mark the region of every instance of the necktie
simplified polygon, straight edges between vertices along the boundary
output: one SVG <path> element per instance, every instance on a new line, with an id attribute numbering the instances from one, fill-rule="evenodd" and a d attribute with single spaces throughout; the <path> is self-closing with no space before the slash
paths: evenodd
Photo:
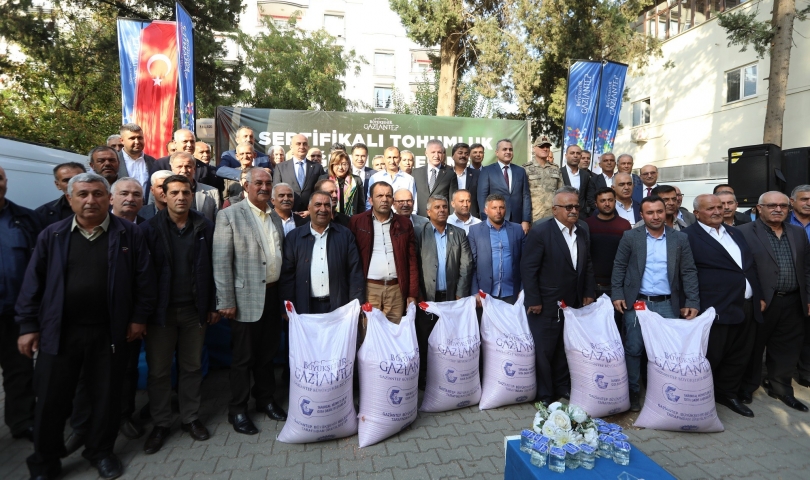
<path id="1" fill-rule="evenodd" d="M 507 186 L 507 190 L 509 190 L 509 179 L 508 166 L 504 166 L 503 169 L 504 180 L 505 180 Z"/>
<path id="2" fill-rule="evenodd" d="M 298 183 L 300 188 L 303 189 L 304 183 L 304 165 L 302 161 L 297 161 L 296 164 L 297 168 L 296 169 L 296 175 Z"/>
<path id="3" fill-rule="evenodd" d="M 431 175 L 429 179 L 429 189 L 432 193 L 434 187 L 437 176 L 437 170 L 438 169 L 434 168 L 431 171 Z"/>
<path id="4" fill-rule="evenodd" d="M 649 187 L 646 188 L 647 191 L 646 196 L 650 196 L 651 194 L 651 188 Z"/>

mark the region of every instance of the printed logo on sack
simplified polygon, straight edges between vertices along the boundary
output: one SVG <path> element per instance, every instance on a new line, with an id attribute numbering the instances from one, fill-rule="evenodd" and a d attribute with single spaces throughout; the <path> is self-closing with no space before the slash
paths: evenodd
<path id="1" fill-rule="evenodd" d="M 391 387 L 389 390 L 388 399 L 390 404 L 393 406 L 401 405 L 403 398 L 400 394 L 401 390 L 397 387 Z"/>
<path id="2" fill-rule="evenodd" d="M 581 350 L 581 354 L 587 359 L 597 361 L 608 363 L 608 364 L 619 361 L 624 362 L 624 350 L 620 340 L 614 340 L 614 341 L 599 343 L 590 343 L 588 347 Z"/>
<path id="3" fill-rule="evenodd" d="M 664 357 L 655 357 L 655 365 L 660 368 L 668 372 L 674 373 L 683 377 L 695 377 L 707 374 L 711 371 L 711 367 L 705 356 L 701 353 L 692 353 L 664 352 Z"/>
<path id="4" fill-rule="evenodd" d="M 528 398 L 527 396 L 520 396 L 515 399 L 516 402 L 523 402 L 529 399 Z"/>
<path id="5" fill-rule="evenodd" d="M 667 399 L 671 402 L 676 403 L 680 400 L 681 396 L 677 394 L 677 387 L 670 384 L 664 385 L 664 394 Z"/>
<path id="6" fill-rule="evenodd" d="M 680 427 L 681 429 L 682 430 L 687 431 L 691 431 L 698 430 L 699 428 L 699 426 L 695 425 L 685 425 Z"/>
<path id="7" fill-rule="evenodd" d="M 299 382 L 318 387 L 333 385 L 351 379 L 353 372 L 353 363 L 347 358 L 340 358 L 338 359 L 308 361 L 304 361 L 302 367 L 295 368 L 295 379 Z"/>
<path id="8" fill-rule="evenodd" d="M 308 406 L 311 402 L 311 400 L 305 397 L 303 397 L 299 405 L 303 414 L 306 416 L 310 416 L 314 411 L 313 409 Z"/>
<path id="9" fill-rule="evenodd" d="M 388 375 L 394 374 L 401 375 L 414 375 L 418 373 L 420 362 L 418 349 L 408 352 L 403 352 L 395 354 L 389 354 L 388 358 L 381 361 L 379 365 L 380 370 L 384 372 Z"/>
<path id="10" fill-rule="evenodd" d="M 607 389 L 609 385 L 609 382 L 605 380 L 605 375 L 598 372 L 594 374 L 593 380 L 598 389 Z"/>
<path id="11" fill-rule="evenodd" d="M 453 369 L 448 369 L 445 374 L 446 380 L 451 383 L 455 383 L 458 378 L 455 374 L 454 376 L 455 370 Z"/>
<path id="12" fill-rule="evenodd" d="M 514 334 L 508 334 L 505 336 L 497 338 L 495 342 L 498 347 L 519 353 L 522 352 L 530 352 L 534 351 L 535 345 L 531 334 L 522 334 L 518 335 Z"/>
<path id="13" fill-rule="evenodd" d="M 516 373 L 514 369 L 512 369 L 513 363 L 506 361 L 503 365 L 503 369 L 506 375 L 510 377 L 513 377 Z"/>
<path id="14" fill-rule="evenodd" d="M 464 358 L 478 354 L 480 350 L 481 341 L 479 335 L 473 335 L 466 337 L 449 340 L 447 344 L 441 344 L 437 346 L 437 349 L 441 355 L 461 358 Z"/>
<path id="15" fill-rule="evenodd" d="M 459 402 L 457 405 L 457 407 L 464 407 L 469 405 L 470 403 L 470 401 L 466 400 L 465 401 Z"/>

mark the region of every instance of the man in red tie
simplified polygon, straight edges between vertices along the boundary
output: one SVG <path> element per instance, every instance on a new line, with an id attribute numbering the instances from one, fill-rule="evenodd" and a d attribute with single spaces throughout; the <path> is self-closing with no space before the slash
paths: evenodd
<path id="1" fill-rule="evenodd" d="M 658 186 L 657 179 L 658 181 L 658 170 L 656 166 L 650 165 L 646 165 L 641 168 L 640 172 L 640 176 L 643 184 L 643 197 L 647 197 L 651 195 L 654 188 Z"/>

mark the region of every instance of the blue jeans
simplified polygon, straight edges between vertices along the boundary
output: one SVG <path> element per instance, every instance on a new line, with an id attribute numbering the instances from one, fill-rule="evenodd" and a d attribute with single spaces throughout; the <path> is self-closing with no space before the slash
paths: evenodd
<path id="1" fill-rule="evenodd" d="M 640 325 L 637 320 L 636 314 L 631 302 L 628 302 L 628 309 L 624 312 L 625 344 L 625 357 L 628 376 L 629 390 L 632 392 L 640 392 L 639 382 L 641 363 L 641 359 L 644 352 L 644 343 Z M 646 302 L 647 309 L 657 313 L 665 318 L 679 318 L 679 316 L 674 314 L 671 303 L 668 299 L 667 301 L 658 302 Z"/>

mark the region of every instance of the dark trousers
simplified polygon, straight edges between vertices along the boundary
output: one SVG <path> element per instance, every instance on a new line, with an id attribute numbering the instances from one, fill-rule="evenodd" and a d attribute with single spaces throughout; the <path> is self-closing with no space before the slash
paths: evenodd
<path id="1" fill-rule="evenodd" d="M 570 376 L 564 348 L 563 330 L 564 322 L 561 311 L 559 316 L 550 317 L 546 315 L 529 313 L 528 318 L 529 327 L 535 342 L 535 355 L 537 386 L 537 400 L 552 402 L 570 391 Z"/>
<path id="2" fill-rule="evenodd" d="M 5 410 L 4 414 L 5 422 L 13 435 L 18 435 L 33 425 L 35 400 L 33 385 L 34 361 L 19 353 L 17 342 L 19 335 L 19 327 L 14 321 L 13 314 L 0 315 L 0 368 L 2 368 L 3 384 L 5 395 Z"/>
<path id="3" fill-rule="evenodd" d="M 767 375 L 773 392 L 779 395 L 793 395 L 792 379 L 800 354 L 804 340 L 804 313 L 807 306 L 802 304 L 801 297 L 797 292 L 783 296 L 774 296 L 767 310 L 763 313 L 764 323 L 757 325 L 755 332 L 755 342 L 751 358 L 749 360 L 742 388 L 747 392 L 752 393 L 758 389 L 762 381 L 762 354 L 766 352 Z"/>
<path id="4" fill-rule="evenodd" d="M 320 314 L 329 313 L 331 310 L 330 301 L 328 297 L 325 300 L 321 299 L 320 300 L 314 297 L 311 297 L 309 303 L 309 314 Z"/>
<path id="5" fill-rule="evenodd" d="M 796 378 L 801 378 L 810 381 L 810 328 L 805 324 L 805 331 L 803 339 L 803 344 L 801 349 L 800 356 L 797 367 Z"/>
<path id="6" fill-rule="evenodd" d="M 416 313 L 415 322 L 420 358 L 419 385 L 424 385 L 426 379 L 428 348 L 428 339 L 438 319 L 436 315 L 426 312 L 421 309 L 417 308 Z M 445 291 L 435 293 L 434 302 L 442 302 L 447 301 L 447 295 Z"/>
<path id="7" fill-rule="evenodd" d="M 756 324 L 754 318 L 753 304 L 751 300 L 745 300 L 744 309 L 745 316 L 743 322 L 736 324 L 713 324 L 710 331 L 706 357 L 712 368 L 715 396 L 736 399 L 741 387 L 746 368 L 751 358 L 755 340 L 754 335 Z"/>
<path id="8" fill-rule="evenodd" d="M 81 372 L 85 371 L 92 415 L 89 421 L 83 456 L 90 460 L 100 460 L 112 454 L 120 421 L 122 385 L 127 359 L 121 345 L 115 345 L 115 352 L 111 346 L 109 325 L 91 326 L 63 325 L 61 334 L 59 354 L 55 355 L 40 352 L 37 359 L 34 378 L 34 387 L 37 398 L 34 427 L 34 452 L 27 460 L 31 476 L 44 475 L 54 475 L 60 469 L 60 458 L 65 452 L 63 433 L 65 422 L 71 411 L 71 403 L 65 400 L 73 398 Z"/>
<path id="9" fill-rule="evenodd" d="M 263 314 L 257 322 L 244 322 L 234 321 L 230 322 L 232 337 L 231 343 L 232 353 L 232 361 L 229 376 L 231 391 L 231 398 L 229 406 L 229 414 L 233 415 L 246 413 L 249 399 L 251 395 L 251 372 L 254 382 L 252 393 L 257 406 L 265 406 L 274 400 L 275 386 L 275 375 L 273 361 L 279 347 L 281 330 L 280 304 L 277 286 L 268 286 L 266 290 Z"/>
<path id="10" fill-rule="evenodd" d="M 169 428 L 172 422 L 171 399 L 172 395 L 171 378 L 171 366 L 177 352 L 178 394 L 181 422 L 187 424 L 199 418 L 199 410 L 201 402 L 202 362 L 201 358 L 207 324 L 201 325 L 197 308 L 192 306 L 183 308 L 168 308 L 165 325 L 149 325 L 146 346 L 146 358 L 149 369 L 148 378 L 148 389 L 150 412 L 155 426 Z"/>

